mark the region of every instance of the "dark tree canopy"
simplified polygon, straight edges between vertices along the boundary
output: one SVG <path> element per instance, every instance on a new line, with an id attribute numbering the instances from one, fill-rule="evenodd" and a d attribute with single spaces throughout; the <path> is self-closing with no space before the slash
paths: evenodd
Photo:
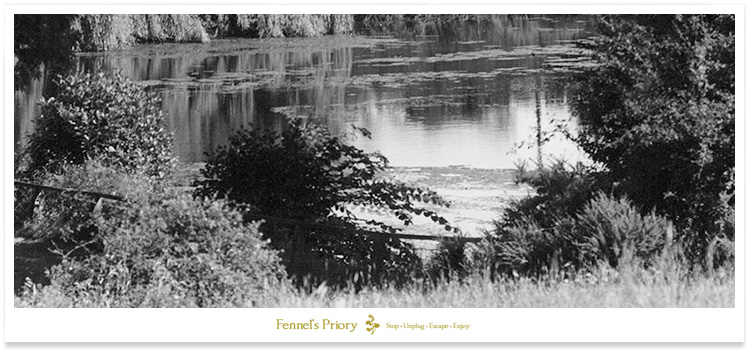
<path id="1" fill-rule="evenodd" d="M 33 79 L 41 77 L 42 73 L 42 64 L 53 76 L 64 73 L 68 69 L 76 44 L 76 37 L 71 27 L 71 22 L 76 15 L 37 15 L 15 14 L 14 19 L 14 55 L 16 59 L 14 67 L 14 89 L 24 89 Z"/>

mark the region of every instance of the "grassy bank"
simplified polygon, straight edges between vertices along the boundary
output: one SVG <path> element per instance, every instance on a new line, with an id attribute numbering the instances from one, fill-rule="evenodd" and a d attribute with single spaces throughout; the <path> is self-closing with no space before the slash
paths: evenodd
<path id="1" fill-rule="evenodd" d="M 334 291 L 322 285 L 311 292 L 300 292 L 289 287 L 275 291 L 259 301 L 254 301 L 253 307 L 268 308 L 731 308 L 735 306 L 735 287 L 733 278 L 705 277 L 672 283 L 657 283 L 628 279 L 611 282 L 535 282 L 529 279 L 495 282 L 476 276 L 463 283 L 455 281 L 443 283 L 431 288 L 426 288 L 416 285 L 401 289 L 370 289 L 358 292 L 351 291 Z M 75 305 L 67 296 L 60 295 L 31 293 L 15 297 L 15 307 L 107 307 L 103 305 Z"/>
<path id="2" fill-rule="evenodd" d="M 493 281 L 477 276 L 466 279 L 462 284 L 455 280 L 438 284 L 429 288 L 416 285 L 403 289 L 374 289 L 358 292 L 334 292 L 322 287 L 310 293 L 291 292 L 277 295 L 277 299 L 261 307 L 306 308 L 730 308 L 735 306 L 735 289 L 733 273 L 722 276 L 686 278 L 670 281 L 667 274 L 640 271 L 623 274 L 608 274 L 587 277 L 576 281 L 536 281 L 528 279 Z"/>

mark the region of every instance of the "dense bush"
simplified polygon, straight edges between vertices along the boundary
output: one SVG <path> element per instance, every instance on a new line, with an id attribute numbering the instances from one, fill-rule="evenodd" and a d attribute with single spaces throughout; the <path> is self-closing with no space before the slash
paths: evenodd
<path id="1" fill-rule="evenodd" d="M 188 194 L 181 194 L 171 191 L 161 192 L 141 186 L 126 195 L 128 203 L 109 207 L 95 218 L 101 251 L 80 256 L 66 255 L 60 265 L 53 267 L 50 274 L 51 285 L 46 287 L 29 286 L 24 296 L 17 300 L 16 306 L 72 307 L 251 307 L 284 285 L 285 274 L 275 252 L 268 249 L 259 232 L 257 223 L 246 224 L 239 213 L 229 208 L 221 201 L 196 201 Z"/>
<path id="2" fill-rule="evenodd" d="M 500 273 L 514 273 L 535 276 L 552 273 L 576 274 L 580 270 L 590 269 L 603 263 L 615 268 L 622 263 L 637 265 L 650 265 L 663 251 L 666 240 L 667 220 L 654 214 L 642 215 L 639 209 L 625 198 L 614 198 L 596 189 L 607 182 L 589 168 L 581 166 L 568 169 L 560 162 L 550 168 L 538 170 L 532 173 L 520 172 L 519 181 L 527 181 L 537 188 L 537 194 L 510 204 L 503 219 L 497 222 L 494 230 L 488 233 L 475 258 L 476 264 Z"/>
<path id="3" fill-rule="evenodd" d="M 62 163 L 81 164 L 88 158 L 98 158 L 107 166 L 121 167 L 128 171 L 142 171 L 153 176 L 161 177 L 170 172 L 173 166 L 172 145 L 172 135 L 163 129 L 164 118 L 158 97 L 119 74 L 109 77 L 102 74 L 61 76 L 57 81 L 58 95 L 42 102 L 41 115 L 36 122 L 36 128 L 30 139 L 26 150 L 29 160 L 27 169 L 20 171 L 30 178 L 35 174 L 47 171 L 55 173 Z"/>
<path id="4" fill-rule="evenodd" d="M 280 134 L 244 129 L 231 138 L 229 146 L 220 148 L 209 159 L 202 172 L 205 179 L 197 183 L 197 195 L 225 197 L 237 205 L 244 207 L 250 215 L 281 218 L 264 229 L 275 248 L 285 249 L 285 263 L 292 274 L 298 277 L 311 274 L 313 279 L 321 278 L 321 269 L 316 273 L 316 262 L 337 267 L 362 281 L 398 280 L 409 276 L 421 265 L 409 244 L 379 234 L 367 235 L 360 229 L 396 231 L 393 226 L 372 218 L 359 218 L 350 210 L 354 207 L 364 208 L 397 218 L 406 225 L 411 224 L 413 216 L 423 215 L 453 231 L 446 220 L 431 211 L 415 206 L 416 201 L 430 202 L 441 205 L 447 204 L 432 191 L 412 187 L 383 178 L 381 174 L 387 167 L 387 161 L 382 155 L 368 153 L 347 144 L 340 138 L 331 136 L 325 128 L 295 120 Z M 310 251 L 315 258 L 300 260 L 301 255 L 309 256 Z"/>
<path id="5" fill-rule="evenodd" d="M 500 221 L 495 222 L 498 227 L 509 226 L 515 226 L 522 222 L 530 220 L 546 227 L 553 227 L 558 219 L 573 216 L 583 209 L 586 203 L 591 200 L 598 190 L 607 190 L 608 181 L 593 167 L 578 163 L 572 166 L 568 165 L 563 161 L 559 160 L 546 167 L 543 167 L 530 171 L 523 166 L 519 167 L 515 175 L 515 182 L 527 184 L 535 188 L 535 195 L 512 201 L 510 205 L 506 208 Z"/>
<path id="6" fill-rule="evenodd" d="M 440 240 L 434 253 L 430 256 L 429 260 L 426 264 L 426 270 L 429 276 L 436 282 L 450 280 L 456 277 L 461 279 L 468 275 L 475 268 L 471 259 L 467 246 L 467 242 L 459 237 L 446 237 Z"/>
<path id="7" fill-rule="evenodd" d="M 570 236 L 575 226 L 575 217 L 593 197 L 606 183 L 594 169 L 579 163 L 572 167 L 561 161 L 557 161 L 547 167 L 540 167 L 530 172 L 524 167 L 520 167 L 516 173 L 516 183 L 528 183 L 536 189 L 535 195 L 512 201 L 504 211 L 502 219 L 495 222 L 495 229 L 488 232 L 484 243 L 476 258 L 479 264 L 500 272 L 515 272 L 534 274 L 549 272 L 553 261 L 579 262 L 576 268 L 582 268 L 579 261 L 578 252 Z"/>
<path id="8" fill-rule="evenodd" d="M 634 206 L 625 198 L 615 199 L 600 192 L 592 201 L 587 204 L 577 219 L 578 224 L 575 235 L 576 246 L 580 249 L 585 259 L 591 262 L 604 261 L 614 268 L 623 263 L 628 264 L 635 262 L 648 264 L 659 257 L 666 244 L 668 223 L 665 218 L 651 214 L 642 216 Z"/>
<path id="9" fill-rule="evenodd" d="M 15 200 L 16 236 L 38 239 L 81 242 L 91 238 L 95 229 L 92 212 L 97 206 L 97 198 L 73 190 L 82 190 L 112 195 L 123 195 L 123 190 L 137 182 L 143 183 L 139 186 L 150 186 L 149 177 L 122 174 L 117 168 L 106 167 L 97 159 L 87 160 L 82 165 L 62 164 L 57 173 L 45 173 L 36 178 L 37 182 L 47 186 L 71 190 L 67 192 L 59 192 L 47 190 L 39 191 L 32 188 L 20 188 L 16 190 L 17 196 Z"/>
<path id="10" fill-rule="evenodd" d="M 571 217 L 563 217 L 557 219 L 554 226 L 544 227 L 525 216 L 513 225 L 504 226 L 488 233 L 480 246 L 478 254 L 474 256 L 476 266 L 488 269 L 493 273 L 534 276 L 539 276 L 556 272 L 560 267 L 561 262 L 575 264 L 571 268 L 575 271 L 585 268 L 579 256 L 579 252 L 572 238 L 575 232 L 575 219 Z"/>
<path id="11" fill-rule="evenodd" d="M 644 15 L 640 16 L 606 16 L 601 18 L 598 30 L 602 35 L 592 47 L 600 64 L 580 76 L 573 110 L 580 120 L 578 143 L 593 160 L 604 165 L 617 194 L 625 195 L 646 212 L 654 209 L 675 221 L 689 247 L 688 254 L 696 261 L 704 258 L 705 250 L 712 237 L 725 234 L 733 238 L 734 176 L 734 113 L 735 21 L 733 15 Z"/>

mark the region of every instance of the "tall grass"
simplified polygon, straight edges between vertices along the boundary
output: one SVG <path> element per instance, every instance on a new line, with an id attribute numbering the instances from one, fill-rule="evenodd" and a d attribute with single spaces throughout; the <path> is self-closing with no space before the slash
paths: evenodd
<path id="1" fill-rule="evenodd" d="M 618 308 L 730 308 L 735 306 L 734 271 L 726 271 L 713 275 L 684 276 L 683 271 L 675 267 L 665 271 L 634 269 L 617 271 L 609 269 L 603 269 L 578 280 L 536 280 L 528 278 L 492 280 L 485 276 L 475 274 L 463 279 L 444 280 L 437 284 L 414 284 L 404 288 L 371 289 L 360 291 L 331 291 L 322 286 L 309 292 L 288 291 L 277 295 L 260 307 L 308 308 Z"/>

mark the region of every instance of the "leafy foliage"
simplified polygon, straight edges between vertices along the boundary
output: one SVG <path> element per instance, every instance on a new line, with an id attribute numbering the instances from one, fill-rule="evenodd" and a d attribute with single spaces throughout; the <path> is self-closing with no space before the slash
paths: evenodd
<path id="1" fill-rule="evenodd" d="M 523 165 L 518 168 L 515 178 L 516 183 L 526 183 L 535 188 L 537 194 L 514 201 L 506 209 L 501 220 L 496 223 L 497 227 L 513 226 L 525 221 L 530 220 L 546 227 L 553 227 L 558 219 L 573 216 L 579 212 L 597 191 L 605 189 L 608 183 L 607 179 L 595 169 L 580 163 L 570 166 L 562 160 L 558 160 L 547 167 L 541 167 L 529 172 Z"/>
<path id="2" fill-rule="evenodd" d="M 467 249 L 467 242 L 459 237 L 445 237 L 438 243 L 437 250 L 430 258 L 426 268 L 428 273 L 433 279 L 434 283 L 443 280 L 449 280 L 456 276 L 460 279 L 469 274 L 473 268 Z"/>
<path id="3" fill-rule="evenodd" d="M 537 188 L 537 194 L 513 203 L 507 208 L 503 220 L 496 222 L 495 229 L 487 234 L 475 259 L 475 265 L 486 267 L 496 272 L 521 274 L 536 276 L 547 274 L 575 274 L 582 269 L 589 269 L 603 263 L 615 268 L 622 263 L 648 266 L 664 250 L 668 220 L 655 214 L 641 215 L 640 210 L 628 200 L 607 195 L 599 190 L 607 181 L 591 169 L 580 165 L 571 169 L 566 168 L 561 161 L 549 168 L 543 168 L 531 173 L 523 171 L 519 173 L 518 181 L 527 181 Z"/>
<path id="4" fill-rule="evenodd" d="M 143 171 L 152 176 L 162 177 L 171 171 L 173 165 L 172 146 L 172 136 L 163 129 L 164 118 L 157 95 L 150 93 L 120 74 L 110 77 L 101 74 L 60 76 L 57 81 L 59 94 L 42 102 L 42 112 L 37 121 L 35 132 L 31 135 L 26 152 L 29 156 L 28 168 L 25 172 L 27 176 L 46 171 L 54 172 L 64 163 L 82 164 L 87 158 L 98 158 L 107 166 L 117 166 L 129 171 Z"/>
<path id="5" fill-rule="evenodd" d="M 15 214 L 16 218 L 16 236 L 25 237 L 33 239 L 80 242 L 91 239 L 96 229 L 91 212 L 98 206 L 96 198 L 75 191 L 61 192 L 45 190 L 40 191 L 21 187 L 16 190 Z M 120 173 L 117 169 L 103 166 L 99 160 L 88 160 L 81 165 L 63 164 L 57 173 L 45 173 L 36 179 L 40 184 L 61 189 L 82 190 L 120 196 L 124 187 L 140 187 L 153 185 L 147 177 Z"/>
<path id="6" fill-rule="evenodd" d="M 409 244 L 380 234 L 367 235 L 360 230 L 383 230 L 396 233 L 396 228 L 376 219 L 360 218 L 351 210 L 356 207 L 394 216 L 405 225 L 410 224 L 415 216 L 424 215 L 449 230 L 456 230 L 443 218 L 433 212 L 415 205 L 416 201 L 447 205 L 445 201 L 432 191 L 394 182 L 380 176 L 387 167 L 387 159 L 378 153 L 371 154 L 346 144 L 342 139 L 331 136 L 325 128 L 295 120 L 280 134 L 263 132 L 256 130 L 242 130 L 230 140 L 229 146 L 220 148 L 209 159 L 202 172 L 205 179 L 197 182 L 197 195 L 225 197 L 238 206 L 245 207 L 249 214 L 284 219 L 273 224 L 277 228 L 264 230 L 277 248 L 287 250 L 285 263 L 292 274 L 320 276 L 326 274 L 314 271 L 314 266 L 299 260 L 303 252 L 312 252 L 320 264 L 337 266 L 349 273 L 344 274 L 361 281 L 373 282 L 410 277 L 421 263 Z"/>
<path id="7" fill-rule="evenodd" d="M 608 262 L 610 266 L 615 267 L 624 262 L 629 263 L 638 261 L 648 263 L 659 257 L 666 244 L 668 223 L 665 218 L 652 214 L 642 216 L 626 198 L 615 199 L 600 192 L 584 209 L 578 217 L 578 225 L 577 234 L 575 238 L 577 246 L 588 260 L 593 262 L 600 261 Z"/>
<path id="8" fill-rule="evenodd" d="M 227 207 L 224 202 L 195 200 L 188 194 L 181 194 L 174 191 L 159 192 L 152 189 L 143 188 L 127 194 L 128 205 L 123 206 L 110 206 L 95 218 L 101 251 L 81 256 L 66 255 L 60 265 L 53 267 L 50 274 L 51 285 L 43 288 L 31 286 L 22 300 L 25 307 L 49 303 L 49 296 L 62 295 L 66 297 L 49 307 L 248 307 L 269 296 L 270 292 L 283 286 L 285 274 L 275 252 L 267 248 L 258 231 L 258 223 L 245 224 L 240 213 Z"/>
<path id="9" fill-rule="evenodd" d="M 592 198 L 597 191 L 606 183 L 594 169 L 579 163 L 571 168 L 562 161 L 557 161 L 547 167 L 540 167 L 530 172 L 521 165 L 516 172 L 516 183 L 528 183 L 536 189 L 535 195 L 512 201 L 504 211 L 502 218 L 495 222 L 495 229 L 488 233 L 475 259 L 478 265 L 487 267 L 494 271 L 509 273 L 540 274 L 549 272 L 553 258 L 558 261 L 578 262 L 578 251 L 570 236 L 576 224 L 574 218 Z"/>
<path id="10" fill-rule="evenodd" d="M 735 186 L 734 173 L 734 49 L 734 17 L 730 15 L 645 15 L 641 16 L 604 16 L 600 21 L 599 30 L 603 35 L 592 47 L 600 64 L 580 77 L 573 109 L 582 122 L 578 143 L 591 158 L 605 166 L 618 194 L 626 195 L 644 210 L 655 208 L 678 224 L 694 258 L 701 258 L 712 236 L 721 235 L 733 236 L 733 226 L 728 218 L 733 211 Z"/>

